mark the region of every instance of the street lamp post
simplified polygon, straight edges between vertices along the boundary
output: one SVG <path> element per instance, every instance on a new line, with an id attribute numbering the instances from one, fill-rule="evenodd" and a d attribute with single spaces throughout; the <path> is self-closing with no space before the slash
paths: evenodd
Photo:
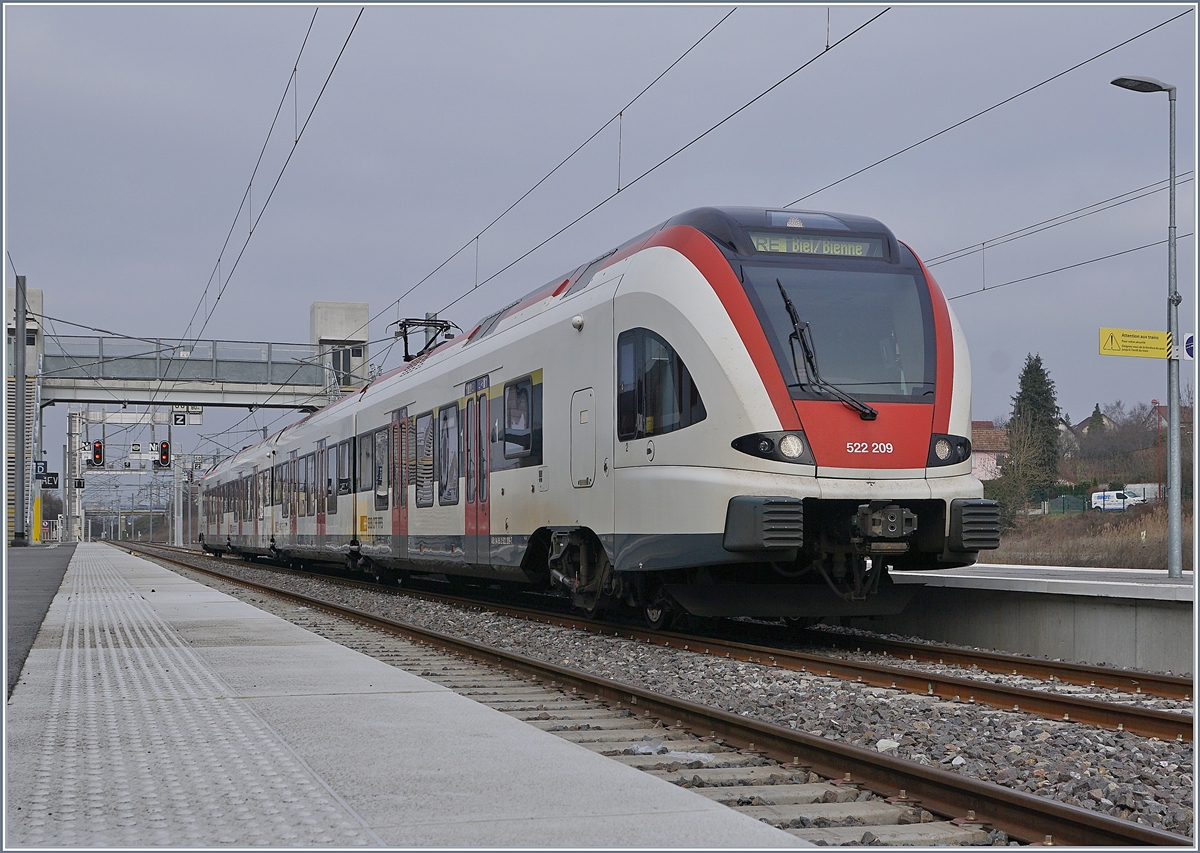
<path id="1" fill-rule="evenodd" d="M 1182 578 L 1182 515 L 1179 370 L 1178 349 L 1180 342 L 1178 324 L 1178 306 L 1181 300 L 1176 288 L 1176 185 L 1175 162 L 1176 110 L 1176 87 L 1148 77 L 1125 76 L 1113 80 L 1112 85 L 1138 92 L 1167 92 L 1169 100 L 1170 129 L 1169 150 L 1169 181 L 1168 286 L 1168 332 L 1171 337 L 1172 351 L 1167 365 L 1168 379 L 1168 475 L 1167 492 L 1168 514 L 1168 576 L 1175 579 Z"/>

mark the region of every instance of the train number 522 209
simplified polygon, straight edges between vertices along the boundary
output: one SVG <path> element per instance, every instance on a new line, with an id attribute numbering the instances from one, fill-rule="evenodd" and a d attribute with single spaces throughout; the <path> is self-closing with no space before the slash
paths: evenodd
<path id="1" fill-rule="evenodd" d="M 847 442 L 846 449 L 848 453 L 889 454 L 893 452 L 893 444 L 885 442 Z"/>

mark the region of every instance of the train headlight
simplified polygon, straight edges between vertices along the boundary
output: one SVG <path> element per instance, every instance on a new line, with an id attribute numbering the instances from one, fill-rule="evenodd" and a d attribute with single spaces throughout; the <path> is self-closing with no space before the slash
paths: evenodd
<path id="1" fill-rule="evenodd" d="M 799 459 L 802 455 L 804 451 L 804 443 L 798 436 L 789 433 L 783 436 L 779 442 L 779 449 L 782 454 L 789 459 Z"/>
<path id="2" fill-rule="evenodd" d="M 753 433 L 739 437 L 731 442 L 732 448 L 746 454 L 760 458 L 774 461 L 808 465 L 816 465 L 811 448 L 806 443 L 806 437 L 803 432 L 793 430 L 788 432 Z"/>
<path id="3" fill-rule="evenodd" d="M 935 434 L 931 437 L 927 463 L 927 467 L 936 467 L 952 465 L 968 460 L 971 454 L 971 441 L 964 436 Z"/>

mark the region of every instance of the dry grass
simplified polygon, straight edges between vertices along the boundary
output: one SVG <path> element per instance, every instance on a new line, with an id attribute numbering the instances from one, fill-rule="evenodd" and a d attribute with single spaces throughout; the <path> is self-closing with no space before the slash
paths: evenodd
<path id="1" fill-rule="evenodd" d="M 1167 570 L 1167 517 L 1165 504 L 1156 503 L 1121 512 L 1089 512 L 1074 514 L 1022 517 L 1014 529 L 1004 532 L 999 550 L 980 552 L 980 562 L 1039 565 L 1080 566 Z M 1183 569 L 1189 570 L 1193 568 L 1192 501 L 1186 501 L 1183 508 Z"/>

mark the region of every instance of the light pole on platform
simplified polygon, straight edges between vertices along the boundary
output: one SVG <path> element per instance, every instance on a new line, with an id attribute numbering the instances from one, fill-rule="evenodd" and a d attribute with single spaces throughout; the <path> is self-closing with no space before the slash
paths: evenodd
<path id="1" fill-rule="evenodd" d="M 1169 187 L 1168 276 L 1168 331 L 1172 346 L 1167 365 L 1168 443 L 1167 456 L 1168 552 L 1167 557 L 1168 577 L 1177 579 L 1182 577 L 1182 481 L 1180 422 L 1179 367 L 1178 349 L 1180 342 L 1178 324 L 1178 306 L 1181 300 L 1176 285 L 1176 200 L 1175 144 L 1176 128 L 1176 87 L 1153 78 L 1127 76 L 1114 79 L 1111 84 L 1131 91 L 1152 93 L 1167 92 L 1169 100 Z"/>

